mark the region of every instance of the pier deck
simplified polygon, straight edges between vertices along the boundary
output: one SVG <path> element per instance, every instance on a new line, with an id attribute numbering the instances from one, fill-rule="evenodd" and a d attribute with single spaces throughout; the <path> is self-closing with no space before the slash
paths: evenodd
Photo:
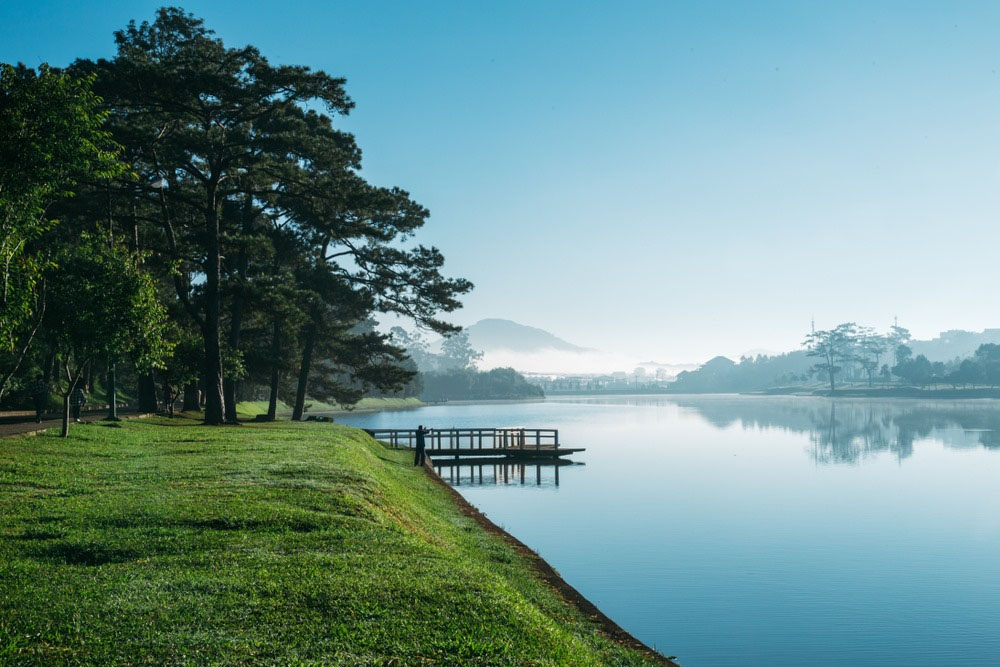
<path id="1" fill-rule="evenodd" d="M 426 452 L 429 456 L 458 458 L 473 457 L 487 457 L 513 459 L 553 459 L 585 451 L 584 448 L 560 447 L 558 430 L 516 427 L 489 428 L 457 428 L 433 429 L 426 436 Z M 394 447 L 414 448 L 416 444 L 416 429 L 365 429 L 373 437 Z"/>

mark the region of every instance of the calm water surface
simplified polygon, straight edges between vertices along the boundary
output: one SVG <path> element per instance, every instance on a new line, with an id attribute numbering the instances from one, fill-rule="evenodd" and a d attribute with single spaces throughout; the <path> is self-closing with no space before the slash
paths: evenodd
<path id="1" fill-rule="evenodd" d="M 532 466 L 522 478 L 486 467 L 481 485 L 465 465 L 454 482 L 467 499 L 549 561 L 575 587 L 631 633 L 689 667 L 727 665 L 1000 665 L 1000 401 L 875 401 L 810 398 L 716 396 L 712 397 L 634 397 L 553 399 L 532 403 L 440 406 L 337 418 L 344 423 L 371 428 L 515 426 L 559 428 L 562 445 L 588 448 L 573 459 L 587 465 L 562 467 L 557 486 L 553 467 L 541 470 L 541 485 Z"/>

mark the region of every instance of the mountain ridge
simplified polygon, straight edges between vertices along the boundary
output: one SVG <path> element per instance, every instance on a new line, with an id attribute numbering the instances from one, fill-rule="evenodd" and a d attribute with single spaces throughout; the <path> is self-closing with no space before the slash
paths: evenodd
<path id="1" fill-rule="evenodd" d="M 463 329 L 468 336 L 471 346 L 475 349 L 487 352 L 502 350 L 515 352 L 528 353 L 550 350 L 578 353 L 590 353 L 596 350 L 575 345 L 543 329 L 520 324 L 511 320 L 496 318 L 485 318 Z"/>

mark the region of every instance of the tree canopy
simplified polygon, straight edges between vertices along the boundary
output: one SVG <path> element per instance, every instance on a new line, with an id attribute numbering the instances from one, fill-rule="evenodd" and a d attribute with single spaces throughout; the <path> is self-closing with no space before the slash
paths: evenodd
<path id="1" fill-rule="evenodd" d="M 123 173 L 124 167 L 117 159 L 118 148 L 105 125 L 106 113 L 100 110 L 100 100 L 91 89 L 94 77 L 77 78 L 42 65 L 37 71 L 31 68 L 0 63 L 0 261 L 2 268 L 0 279 L 0 399 L 28 351 L 40 324 L 46 302 L 44 276 L 47 260 L 45 245 L 37 242 L 56 222 L 50 214 L 50 206 L 60 199 L 73 196 L 80 181 L 103 181 Z"/>

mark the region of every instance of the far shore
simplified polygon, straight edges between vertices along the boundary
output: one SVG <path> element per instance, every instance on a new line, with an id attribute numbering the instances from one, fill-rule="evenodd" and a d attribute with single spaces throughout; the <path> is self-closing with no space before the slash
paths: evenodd
<path id="1" fill-rule="evenodd" d="M 657 390 L 621 390 L 600 392 L 590 391 L 570 392 L 566 391 L 550 392 L 545 398 L 635 396 L 716 396 L 727 395 L 750 396 L 786 396 L 848 398 L 882 398 L 943 399 L 1000 399 L 1000 388 L 949 388 L 923 389 L 915 387 L 853 387 L 837 388 L 832 392 L 828 389 L 818 389 L 814 387 L 776 387 L 761 390 L 704 392 Z"/>
<path id="2" fill-rule="evenodd" d="M 414 398 L 365 398 L 352 408 L 315 402 L 304 412 L 304 418 L 414 409 L 433 406 L 498 405 L 541 402 L 549 399 L 648 396 L 678 397 L 685 396 L 737 396 L 754 397 L 777 396 L 864 399 L 882 399 L 886 398 L 944 400 L 1000 399 L 1000 388 L 950 388 L 922 389 L 914 387 L 852 387 L 838 388 L 832 392 L 828 389 L 794 386 L 742 392 L 676 392 L 667 390 L 552 392 L 542 398 L 512 399 L 460 400 L 436 402 L 424 402 Z M 238 412 L 243 419 L 250 419 L 267 411 L 267 402 L 246 402 L 238 404 Z M 279 403 L 277 415 L 285 419 L 291 415 L 291 408 L 283 403 Z"/>

